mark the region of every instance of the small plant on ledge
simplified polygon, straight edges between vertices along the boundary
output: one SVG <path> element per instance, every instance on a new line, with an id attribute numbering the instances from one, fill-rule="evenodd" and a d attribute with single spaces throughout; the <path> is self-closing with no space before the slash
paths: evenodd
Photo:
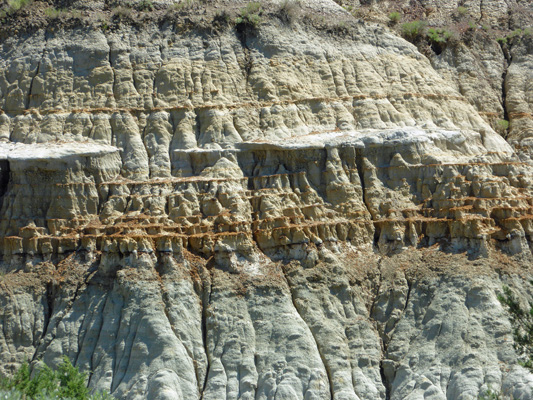
<path id="1" fill-rule="evenodd" d="M 397 24 L 401 19 L 401 15 L 399 12 L 395 11 L 396 12 L 392 12 L 388 15 L 389 21 L 393 24 Z"/>
<path id="2" fill-rule="evenodd" d="M 405 23 L 401 25 L 401 30 L 402 34 L 405 38 L 413 40 L 423 35 L 427 24 L 425 21 L 417 20 Z"/>
<path id="3" fill-rule="evenodd" d="M 247 27 L 251 27 L 255 28 L 259 25 L 261 21 L 261 16 L 262 8 L 260 2 L 250 2 L 244 8 L 240 10 L 240 14 L 235 20 L 236 25 L 243 25 Z"/>
<path id="4" fill-rule="evenodd" d="M 451 32 L 445 29 L 441 28 L 429 28 L 427 34 L 428 37 L 431 42 L 438 43 L 445 43 L 451 38 L 452 34 Z"/>

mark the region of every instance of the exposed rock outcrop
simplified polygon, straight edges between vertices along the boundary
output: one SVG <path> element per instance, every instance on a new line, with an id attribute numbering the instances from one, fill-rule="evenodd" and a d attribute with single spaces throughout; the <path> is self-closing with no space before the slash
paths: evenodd
<path id="1" fill-rule="evenodd" d="M 490 389 L 521 400 L 533 397 L 533 375 L 519 364 L 508 316 L 496 296 L 506 284 L 527 304 L 533 293 L 529 283 L 533 234 L 533 169 L 530 154 L 528 64 L 531 53 L 527 40 L 513 48 L 513 63 L 503 67 L 501 48 L 491 42 L 483 53 L 486 61 L 469 59 L 473 47 L 449 49 L 431 62 L 414 47 L 383 26 L 356 21 L 332 1 L 318 1 L 307 5 L 316 13 L 328 12 L 346 19 L 346 36 L 333 35 L 302 22 L 289 25 L 272 18 L 255 28 L 229 28 L 220 32 L 182 31 L 173 26 L 123 26 L 110 32 L 83 28 L 38 31 L 5 39 L 0 52 L 0 174 L 1 188 L 0 374 L 10 374 L 25 358 L 55 364 L 65 355 L 89 374 L 88 387 L 126 399 L 472 399 Z M 493 130 L 486 112 L 504 113 L 500 79 L 505 68 L 506 110 L 511 118 L 510 144 Z M 489 73 L 482 79 L 454 76 L 465 64 L 470 71 L 482 64 Z"/>

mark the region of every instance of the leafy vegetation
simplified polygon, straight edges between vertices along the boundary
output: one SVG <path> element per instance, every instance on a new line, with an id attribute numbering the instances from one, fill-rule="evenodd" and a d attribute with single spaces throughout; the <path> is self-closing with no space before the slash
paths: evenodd
<path id="1" fill-rule="evenodd" d="M 29 5 L 34 1 L 32 0 L 8 0 L 8 13 L 12 13 L 24 8 Z"/>
<path id="2" fill-rule="evenodd" d="M 61 9 L 57 9 L 54 7 L 49 7 L 45 10 L 45 14 L 48 18 L 55 19 L 56 19 L 60 17 L 65 13 L 67 13 L 65 11 Z"/>
<path id="3" fill-rule="evenodd" d="M 240 10 L 240 15 L 236 18 L 235 23 L 238 25 L 243 25 L 251 27 L 256 27 L 260 24 L 261 20 L 262 7 L 260 2 L 250 2 L 245 7 Z"/>
<path id="4" fill-rule="evenodd" d="M 351 13 L 355 12 L 354 11 L 354 6 L 350 5 L 343 5 L 343 8 L 347 11 Z"/>
<path id="5" fill-rule="evenodd" d="M 67 18 L 82 19 L 83 17 L 82 13 L 80 11 L 76 10 L 61 9 L 57 9 L 54 7 L 48 7 L 45 11 L 45 16 L 50 19 L 53 20 L 61 18 Z"/>
<path id="6" fill-rule="evenodd" d="M 52 370 L 49 366 L 44 365 L 32 378 L 29 363 L 25 362 L 19 369 L 11 379 L 6 379 L 0 382 L 0 390 L 1 398 L 12 399 L 40 400 L 51 399 L 92 400 L 106 400 L 113 399 L 108 393 L 100 393 L 89 397 L 89 389 L 85 386 L 86 377 L 86 373 L 80 373 L 78 369 L 72 365 L 66 356 L 63 360 L 56 370 Z"/>
<path id="7" fill-rule="evenodd" d="M 399 22 L 401 19 L 401 15 L 399 12 L 395 11 L 396 12 L 391 12 L 388 16 L 390 22 L 395 24 Z"/>
<path id="8" fill-rule="evenodd" d="M 403 23 L 401 27 L 401 31 L 403 36 L 410 39 L 414 39 L 422 35 L 424 31 L 427 24 L 425 21 L 417 20 L 410 22 Z"/>
<path id="9" fill-rule="evenodd" d="M 493 389 L 488 389 L 488 390 L 478 396 L 478 400 L 498 400 L 502 399 L 501 394 L 497 392 L 492 390 Z"/>
<path id="10" fill-rule="evenodd" d="M 513 331 L 514 346 L 516 350 L 521 358 L 521 364 L 533 372 L 533 306 L 528 304 L 529 309 L 523 309 L 517 299 L 508 287 L 503 287 L 503 294 L 499 295 L 498 299 L 507 309 L 510 315 L 510 319 Z"/>
<path id="11" fill-rule="evenodd" d="M 509 126 L 509 121 L 503 119 L 499 119 L 501 120 L 496 121 L 496 130 L 499 132 L 497 133 L 503 134 L 507 133 Z"/>
<path id="12" fill-rule="evenodd" d="M 427 34 L 429 40 L 435 43 L 444 43 L 450 39 L 452 35 L 453 34 L 449 31 L 443 28 L 429 28 Z"/>
<path id="13" fill-rule="evenodd" d="M 462 17 L 466 16 L 468 14 L 468 10 L 467 8 L 463 6 L 459 6 L 456 11 L 457 11 L 457 14 Z"/>
<path id="14" fill-rule="evenodd" d="M 503 286 L 503 294 L 498 295 L 498 299 L 502 305 L 506 308 L 509 314 L 513 332 L 514 346 L 521 358 L 521 365 L 533 372 L 533 306 L 528 304 L 529 309 L 524 309 L 509 287 Z M 483 393 L 479 393 L 478 400 L 501 400 L 510 398 L 507 394 L 495 391 L 490 388 Z M 504 120 L 499 120 L 505 127 L 507 129 L 508 125 L 508 121 Z M 529 284 L 533 284 L 532 280 Z"/>
<path id="15" fill-rule="evenodd" d="M 301 12 L 301 4 L 300 0 L 284 0 L 280 5 L 279 9 L 278 14 L 281 20 L 288 23 L 294 20 L 298 17 Z"/>
<path id="16" fill-rule="evenodd" d="M 501 44 L 506 44 L 514 39 L 520 39 L 525 36 L 528 36 L 533 35 L 533 28 L 529 27 L 528 27 L 524 29 L 517 29 L 513 31 L 507 35 L 506 36 L 497 38 L 497 41 Z"/>
<path id="17" fill-rule="evenodd" d="M 7 3 L 7 7 L 2 8 L 0 11 L 0 19 L 3 24 L 6 21 L 3 21 L 5 18 L 14 14 L 18 11 L 26 7 L 31 4 L 34 0 L 8 0 Z"/>

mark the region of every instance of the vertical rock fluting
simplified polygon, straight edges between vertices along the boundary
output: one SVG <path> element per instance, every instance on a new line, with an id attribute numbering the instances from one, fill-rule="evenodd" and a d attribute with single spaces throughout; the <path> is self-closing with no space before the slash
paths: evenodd
<path id="1" fill-rule="evenodd" d="M 218 34 L 193 31 L 183 34 L 170 27 L 123 27 L 108 33 L 81 28 L 6 38 L 0 52 L 0 181 L 1 185 L 0 374 L 9 374 L 26 359 L 56 365 L 64 354 L 88 374 L 88 387 L 126 399 L 340 399 L 474 398 L 490 389 L 524 399 L 532 397 L 533 376 L 519 365 L 508 317 L 496 298 L 503 284 L 511 287 L 525 304 L 533 295 L 529 283 L 533 229 L 532 167 L 524 149 L 520 154 L 495 132 L 479 112 L 484 102 L 452 82 L 450 64 L 429 63 L 414 47 L 382 27 L 349 21 L 348 37 L 335 37 L 302 24 L 287 26 L 275 21 L 241 36 L 230 28 Z M 510 66 L 508 74 L 508 111 L 525 107 L 527 88 Z M 344 15 L 335 5 L 325 1 L 317 3 L 337 15 Z M 489 87 L 485 89 L 491 104 L 499 101 Z M 468 60 L 467 53 L 449 55 Z M 527 142 L 527 128 L 520 133 Z"/>

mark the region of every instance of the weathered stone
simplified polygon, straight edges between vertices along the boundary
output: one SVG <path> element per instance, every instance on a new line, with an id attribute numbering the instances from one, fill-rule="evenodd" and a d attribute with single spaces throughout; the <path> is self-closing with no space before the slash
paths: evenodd
<path id="1" fill-rule="evenodd" d="M 123 399 L 474 399 L 490 390 L 520 399 L 532 398 L 533 375 L 520 365 L 507 312 L 496 297 L 508 285 L 525 306 L 533 297 L 530 285 L 533 231 L 533 171 L 529 85 L 531 49 L 529 37 L 512 46 L 510 63 L 495 40 L 478 39 L 445 48 L 429 60 L 387 27 L 355 20 L 333 1 L 318 0 L 302 5 L 309 19 L 327 15 L 347 22 L 345 38 L 319 29 L 303 19 L 287 25 L 268 15 L 256 29 L 244 33 L 229 27 L 208 35 L 198 29 L 187 32 L 149 22 L 140 29 L 124 23 L 116 29 L 65 28 L 7 37 L 0 48 L 0 208 L 0 375 L 8 375 L 27 358 L 57 365 L 64 354 L 88 374 L 90 390 L 106 390 Z M 493 0 L 468 4 L 473 15 L 493 23 L 514 4 Z M 511 123 L 509 143 L 493 129 L 496 119 L 507 112 Z M 435 2 L 434 22 L 455 13 L 458 3 Z M 73 2 L 72 7 L 103 11 L 105 2 Z M 389 2 L 375 1 L 372 6 L 383 17 Z M 170 2 L 153 2 L 157 12 Z"/>

